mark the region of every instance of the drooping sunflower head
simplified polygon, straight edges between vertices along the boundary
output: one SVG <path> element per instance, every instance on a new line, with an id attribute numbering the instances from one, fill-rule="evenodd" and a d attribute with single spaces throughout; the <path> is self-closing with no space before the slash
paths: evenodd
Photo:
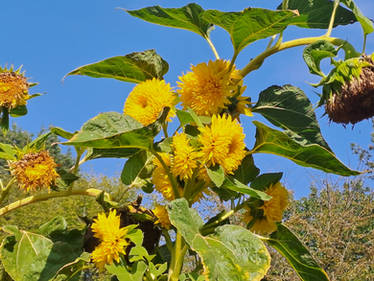
<path id="1" fill-rule="evenodd" d="M 173 138 L 173 142 L 172 144 L 174 155 L 172 159 L 172 172 L 175 177 L 179 177 L 182 180 L 186 180 L 192 177 L 194 171 L 199 165 L 198 161 L 201 157 L 201 153 L 197 151 L 190 144 L 187 135 L 184 133 L 177 133 Z"/>
<path id="2" fill-rule="evenodd" d="M 20 188 L 26 191 L 35 191 L 38 189 L 47 188 L 49 189 L 53 184 L 54 186 L 56 180 L 59 176 L 56 170 L 57 165 L 54 160 L 49 154 L 48 151 L 43 150 L 43 151 L 31 153 L 24 154 L 21 159 L 10 164 L 10 168 L 11 172 L 16 178 Z"/>
<path id="3" fill-rule="evenodd" d="M 135 86 L 133 90 L 130 93 L 125 103 L 124 108 L 124 113 L 132 117 L 141 123 L 145 126 L 150 124 L 157 120 L 164 107 L 169 107 L 170 109 L 168 116 L 170 118 L 175 115 L 174 107 L 176 98 L 174 94 L 171 89 L 170 84 L 166 84 L 164 80 L 154 78 L 151 80 L 147 80 Z"/>
<path id="4" fill-rule="evenodd" d="M 8 109 L 12 109 L 22 105 L 26 105 L 27 100 L 29 96 L 28 92 L 29 86 L 26 78 L 20 71 L 20 69 L 15 71 L 4 68 L 4 69 L 0 67 L 0 106 Z"/>
<path id="5" fill-rule="evenodd" d="M 237 85 L 241 78 L 238 70 L 236 70 L 234 66 L 231 70 L 229 68 L 230 62 L 222 60 L 218 60 L 214 61 L 210 61 L 207 63 L 202 63 L 191 67 L 192 72 L 189 72 L 179 78 L 181 82 L 177 82 L 180 88 L 178 92 L 180 95 L 182 104 L 185 108 L 190 107 L 199 115 L 209 116 L 220 113 L 230 102 L 229 98 L 235 95 L 237 89 Z"/>
<path id="6" fill-rule="evenodd" d="M 199 140 L 202 146 L 201 148 L 204 162 L 207 166 L 221 165 L 224 169 L 226 173 L 231 174 L 238 168 L 241 162 L 246 155 L 243 129 L 237 121 L 232 119 L 230 115 L 225 114 L 221 116 L 217 115 L 212 116 L 211 126 L 207 126 L 199 129 L 200 131 Z"/>
<path id="7" fill-rule="evenodd" d="M 116 214 L 116 210 L 111 210 L 107 217 L 104 213 L 98 214 L 97 220 L 95 218 L 91 228 L 95 237 L 99 239 L 100 243 L 95 249 L 92 253 L 92 259 L 96 266 L 99 270 L 103 270 L 105 265 L 113 263 L 113 261 L 119 262 L 120 258 L 120 254 L 125 254 L 126 247 L 130 244 L 126 239 L 127 232 L 128 232 L 126 228 L 120 228 L 120 216 Z"/>
<path id="8" fill-rule="evenodd" d="M 152 210 L 157 219 L 154 224 L 158 224 L 162 227 L 166 229 L 170 229 L 171 225 L 171 223 L 169 219 L 168 213 L 164 205 L 156 205 L 155 209 Z"/>
<path id="9" fill-rule="evenodd" d="M 263 202 L 263 205 L 256 208 L 249 208 L 244 215 L 243 221 L 250 225 L 251 231 L 262 234 L 268 234 L 273 232 L 277 229 L 276 222 L 281 222 L 282 220 L 283 214 L 288 205 L 289 201 L 289 197 L 287 189 L 279 182 L 270 186 L 264 191 L 273 198 L 269 200 Z"/>

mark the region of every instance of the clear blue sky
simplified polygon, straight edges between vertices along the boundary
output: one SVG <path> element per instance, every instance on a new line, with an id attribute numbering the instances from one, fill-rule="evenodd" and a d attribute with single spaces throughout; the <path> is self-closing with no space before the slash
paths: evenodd
<path id="1" fill-rule="evenodd" d="M 124 101 L 134 85 L 110 79 L 97 79 L 81 76 L 69 77 L 62 82 L 63 75 L 79 66 L 110 57 L 154 48 L 170 64 L 170 69 L 165 79 L 175 87 L 179 74 L 188 71 L 191 64 L 196 64 L 214 58 L 206 42 L 197 35 L 191 32 L 154 25 L 133 17 L 115 8 L 135 9 L 155 5 L 167 7 L 181 7 L 190 1 L 151 1 L 75 0 L 55 1 L 45 0 L 31 1 L 21 0 L 19 1 L 3 1 L 0 13 L 2 21 L 2 29 L 0 53 L 0 65 L 23 65 L 28 77 L 41 84 L 31 89 L 31 93 L 40 92 L 48 94 L 32 100 L 28 104 L 29 114 L 25 117 L 13 119 L 21 128 L 37 133 L 40 129 L 55 125 L 70 131 L 78 130 L 84 122 L 101 112 L 112 111 L 122 111 Z M 317 82 L 316 78 L 309 74 L 307 68 L 302 60 L 302 48 L 296 48 L 276 55 L 265 62 L 261 69 L 251 74 L 245 81 L 247 88 L 246 94 L 255 101 L 260 91 L 274 84 L 281 85 L 290 83 L 302 88 L 314 104 L 318 99 L 308 82 Z M 339 158 L 350 167 L 356 168 L 357 162 L 350 149 L 350 143 L 358 143 L 365 146 L 370 142 L 371 124 L 368 120 L 355 125 L 353 129 L 330 123 L 324 116 L 320 121 L 323 135 Z M 283 180 L 289 188 L 295 191 L 295 197 L 307 195 L 310 182 L 325 174 L 310 168 L 301 168 L 291 162 L 272 155 L 256 155 L 256 162 L 263 172 L 284 171 Z M 238 11 L 249 6 L 253 7 L 274 8 L 281 2 L 272 0 L 230 1 L 194 1 L 206 9 L 220 9 L 226 11 Z M 85 164 L 82 170 L 111 175 L 120 173 L 125 160 L 96 160 Z M 217 28 L 210 34 L 222 58 L 230 59 L 232 55 L 232 48 L 227 34 L 221 28 Z M 362 40 L 360 25 L 356 24 L 346 27 L 340 27 L 333 32 L 333 36 L 348 40 L 361 50 Z M 242 67 L 253 57 L 261 51 L 267 42 L 263 41 L 247 47 L 237 59 L 237 67 Z M 295 38 L 305 32 L 308 36 L 321 35 L 323 30 L 302 30 L 292 26 L 285 33 L 285 40 Z M 357 0 L 356 2 L 369 18 L 374 18 L 374 0 Z M 249 148 L 253 143 L 254 129 L 251 123 L 252 118 L 244 118 Z M 369 34 L 366 51 L 370 53 L 374 51 L 374 36 Z M 317 113 L 318 118 L 322 116 L 323 111 L 319 109 Z M 254 118 L 262 120 L 257 114 Z"/>

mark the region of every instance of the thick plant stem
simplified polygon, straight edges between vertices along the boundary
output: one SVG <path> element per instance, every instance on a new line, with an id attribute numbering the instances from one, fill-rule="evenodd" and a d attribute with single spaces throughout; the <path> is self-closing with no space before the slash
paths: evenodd
<path id="1" fill-rule="evenodd" d="M 177 281 L 179 280 L 179 276 L 181 272 L 183 264 L 185 254 L 188 248 L 184 241 L 182 236 L 181 235 L 179 231 L 177 234 L 175 243 L 174 248 L 174 252 L 172 256 L 172 260 L 170 265 L 168 281 Z"/>
<path id="2" fill-rule="evenodd" d="M 337 46 L 346 46 L 345 50 L 352 53 L 354 55 L 356 55 L 356 52 L 352 45 L 347 42 L 347 41 L 337 38 L 322 36 L 317 37 L 310 37 L 293 40 L 282 43 L 271 48 L 266 50 L 262 53 L 250 61 L 241 71 L 242 78 L 244 77 L 253 71 L 261 67 L 266 58 L 274 54 L 287 49 L 299 46 L 308 45 L 316 42 L 320 40 L 324 40 L 329 42 Z"/>
<path id="3" fill-rule="evenodd" d="M 101 193 L 104 191 L 96 189 L 91 188 L 91 189 L 70 190 L 43 194 L 31 196 L 17 201 L 10 204 L 0 209 L 0 217 L 5 214 L 16 209 L 38 202 L 45 201 L 49 199 L 55 198 L 72 196 L 77 195 L 96 197 Z M 106 194 L 104 195 L 109 197 L 109 194 L 105 193 Z"/>
<path id="4" fill-rule="evenodd" d="M 218 53 L 214 45 L 210 39 L 209 37 L 205 37 L 205 38 L 207 41 L 213 52 L 216 59 L 219 60 L 220 58 Z"/>

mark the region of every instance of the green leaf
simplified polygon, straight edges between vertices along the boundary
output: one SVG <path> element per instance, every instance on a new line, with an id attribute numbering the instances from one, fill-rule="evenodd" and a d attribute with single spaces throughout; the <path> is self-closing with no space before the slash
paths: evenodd
<path id="1" fill-rule="evenodd" d="M 48 132 L 39 136 L 31 142 L 24 147 L 23 150 L 24 151 L 26 152 L 27 151 L 30 149 L 38 150 L 45 149 L 45 144 L 47 140 L 52 133 L 53 132 Z"/>
<path id="2" fill-rule="evenodd" d="M 236 171 L 235 172 L 233 177 L 242 183 L 246 185 L 250 182 L 255 179 L 258 174 L 260 173 L 260 169 L 255 166 L 254 162 L 253 157 L 251 154 L 247 154 Z"/>
<path id="3" fill-rule="evenodd" d="M 339 161 L 333 153 L 325 148 L 317 144 L 308 144 L 302 143 L 285 133 L 268 127 L 260 122 L 254 121 L 255 126 L 257 127 L 256 136 L 256 142 L 252 151 L 252 153 L 268 153 L 277 155 L 288 158 L 300 166 L 311 167 L 330 173 L 332 173 L 344 176 L 351 176 L 360 174 L 360 172 L 352 170 Z"/>
<path id="4" fill-rule="evenodd" d="M 27 107 L 24 105 L 20 105 L 22 106 L 17 106 L 16 108 L 10 109 L 9 114 L 13 117 L 18 117 L 26 115 L 28 111 L 27 112 Z"/>
<path id="5" fill-rule="evenodd" d="M 1 248 L 1 256 L 2 263 L 7 273 L 16 281 L 30 281 L 49 280 L 55 275 L 56 271 L 64 265 L 72 261 L 80 255 L 82 246 L 82 236 L 79 237 L 80 245 L 77 245 L 77 232 L 70 232 L 65 236 L 60 235 L 50 239 L 42 235 L 20 230 L 16 230 L 19 231 L 15 235 L 7 236 L 3 241 Z M 65 238 L 59 240 L 56 238 Z"/>
<path id="6" fill-rule="evenodd" d="M 185 199 L 177 199 L 170 203 L 168 209 L 170 221 L 182 235 L 193 251 L 197 252 L 201 258 L 206 276 L 211 280 L 223 281 L 232 280 L 242 281 L 247 280 L 257 281 L 261 280 L 266 273 L 270 266 L 270 256 L 265 246 L 262 241 L 249 231 L 240 226 L 230 225 L 225 225 L 217 228 L 215 234 L 208 236 L 202 236 L 199 231 L 203 223 L 202 219 L 199 217 L 195 209 L 189 208 L 188 203 Z"/>
<path id="7" fill-rule="evenodd" d="M 272 86 L 261 92 L 257 103 L 252 110 L 253 111 L 261 114 L 274 125 L 286 130 L 285 133 L 296 139 L 303 144 L 317 144 L 329 150 L 331 150 L 322 136 L 316 116 L 310 101 L 303 91 L 300 89 L 291 85 L 286 85 L 282 87 L 278 86 Z"/>
<path id="8" fill-rule="evenodd" d="M 323 78 L 324 74 L 320 68 L 320 63 L 322 59 L 330 57 L 334 57 L 337 55 L 338 51 L 333 44 L 329 42 L 324 40 L 320 40 L 310 45 L 305 48 L 303 54 L 303 58 L 309 69 L 310 73 L 322 76 Z"/>
<path id="9" fill-rule="evenodd" d="M 292 23 L 300 27 L 309 28 L 326 29 L 328 28 L 333 8 L 333 1 L 327 0 L 288 0 L 288 9 L 295 10 L 299 12 L 300 16 L 294 19 Z M 334 26 L 351 24 L 356 21 L 354 14 L 350 11 L 340 6 L 337 8 Z M 281 9 L 281 4 L 277 9 Z"/>
<path id="10" fill-rule="evenodd" d="M 65 188 L 69 187 L 72 183 L 79 179 L 79 176 L 78 176 L 73 173 L 72 173 L 60 168 L 57 168 L 57 171 L 60 177 L 58 178 L 56 182 L 56 186 L 61 188 Z"/>
<path id="11" fill-rule="evenodd" d="M 250 195 L 251 197 L 260 199 L 264 201 L 270 200 L 272 196 L 270 196 L 264 192 L 255 189 L 246 185 L 245 185 L 236 179 L 231 179 L 233 178 L 226 177 L 226 178 L 221 188 L 225 188 L 230 190 L 244 194 Z"/>
<path id="12" fill-rule="evenodd" d="M 5 107 L 0 107 L 1 111 L 0 127 L 2 128 L 3 132 L 4 133 L 8 131 L 9 127 L 9 112 L 7 108 Z"/>
<path id="13" fill-rule="evenodd" d="M 358 7 L 353 0 L 341 0 L 341 4 L 342 3 L 350 9 L 351 9 L 357 20 L 358 21 L 360 22 L 362 28 L 365 35 L 372 33 L 374 30 L 374 28 L 372 20 L 371 20 L 362 14 L 361 10 Z"/>
<path id="14" fill-rule="evenodd" d="M 49 221 L 45 223 L 39 227 L 39 233 L 45 236 L 49 236 L 50 235 L 54 232 L 59 231 L 59 232 L 63 231 L 67 229 L 67 223 L 65 218 L 61 216 L 56 216 Z"/>
<path id="15" fill-rule="evenodd" d="M 216 186 L 219 187 L 222 185 L 225 179 L 225 175 L 224 170 L 220 165 L 217 165 L 213 167 L 206 167 L 207 173 L 209 177 Z"/>
<path id="16" fill-rule="evenodd" d="M 17 151 L 13 146 L 8 144 L 0 143 L 0 158 L 7 160 L 16 160 L 16 157 Z"/>
<path id="17" fill-rule="evenodd" d="M 96 78 L 111 78 L 126 82 L 139 83 L 152 78 L 163 79 L 163 77 L 167 72 L 169 67 L 168 63 L 164 60 L 153 50 L 147 50 L 143 52 L 136 52 L 123 56 L 118 56 L 110 58 L 91 64 L 80 67 L 70 72 L 65 76 L 74 75 L 84 75 Z"/>
<path id="18" fill-rule="evenodd" d="M 150 160 L 151 158 L 147 153 L 146 151 L 142 150 L 135 154 L 130 158 L 127 160 L 122 171 L 121 176 L 121 180 L 124 184 L 129 185 L 133 183 Z"/>
<path id="19" fill-rule="evenodd" d="M 49 129 L 51 130 L 50 131 L 58 136 L 59 136 L 68 140 L 72 138 L 77 132 L 71 133 L 67 131 L 64 130 L 64 129 L 57 127 L 53 127 Z"/>
<path id="20" fill-rule="evenodd" d="M 187 243 L 191 244 L 193 239 L 198 232 L 199 234 L 199 229 L 204 225 L 203 221 L 196 210 L 189 208 L 188 202 L 183 198 L 172 201 L 167 207 L 170 221 L 181 233 L 184 238 L 187 242 Z"/>
<path id="21" fill-rule="evenodd" d="M 260 39 L 263 39 L 282 32 L 292 21 L 297 15 L 291 11 L 275 11 L 259 8 L 249 8 L 239 12 L 223 12 L 216 10 L 209 10 L 204 13 L 203 18 L 208 21 L 221 27 L 229 32 L 236 53 L 238 53 L 247 45 Z"/>
<path id="22" fill-rule="evenodd" d="M 292 232 L 288 228 L 281 224 L 278 224 L 277 231 L 272 233 L 268 239 L 266 238 L 264 239 L 266 243 L 273 247 L 288 260 L 288 261 L 302 280 L 307 281 L 328 281 L 329 279 L 326 273 L 317 263 L 313 258 L 306 248 Z"/>
<path id="23" fill-rule="evenodd" d="M 252 181 L 250 186 L 255 189 L 260 190 L 266 190 L 267 187 L 280 181 L 283 175 L 283 173 L 266 173 L 259 176 Z"/>
<path id="24" fill-rule="evenodd" d="M 163 8 L 159 6 L 147 7 L 142 9 L 136 10 L 124 10 L 131 15 L 152 23 L 153 23 L 170 27 L 185 29 L 197 33 L 205 38 L 209 36 L 209 33 L 213 26 L 213 25 L 208 22 L 201 17 L 204 11 L 200 5 L 193 3 L 192 3 L 180 8 Z"/>
<path id="25" fill-rule="evenodd" d="M 91 148 L 87 148 L 87 153 L 85 157 L 88 160 L 90 160 L 102 158 L 128 158 L 130 157 L 139 151 L 139 149 L 135 148 L 119 148 L 107 149 Z"/>
<path id="26" fill-rule="evenodd" d="M 147 148 L 152 143 L 153 135 L 150 130 L 149 130 L 130 116 L 121 114 L 116 112 L 109 112 L 105 113 L 102 113 L 86 122 L 78 133 L 67 142 L 62 143 L 66 145 L 72 145 L 80 147 L 104 148 L 108 149 L 115 148 Z"/>
<path id="27" fill-rule="evenodd" d="M 115 275 L 119 281 L 141 281 L 143 280 L 143 276 L 146 270 L 147 270 L 147 266 L 143 261 L 139 261 L 141 262 L 134 263 L 131 268 L 131 272 L 127 271 L 125 266 L 118 265 L 114 263 L 110 265 L 106 265 L 106 268 L 108 272 Z"/>
<path id="28" fill-rule="evenodd" d="M 191 115 L 191 113 L 183 110 L 178 110 L 177 108 L 176 113 L 176 114 L 179 120 L 181 126 L 183 127 L 187 124 L 195 123 L 194 119 Z"/>
<path id="29" fill-rule="evenodd" d="M 84 251 L 81 255 L 72 262 L 66 264 L 59 269 L 54 277 L 51 281 L 56 281 L 60 280 L 69 281 L 79 281 L 80 279 L 80 274 L 82 271 L 86 266 L 86 264 L 90 262 L 91 258 L 91 254 Z"/>

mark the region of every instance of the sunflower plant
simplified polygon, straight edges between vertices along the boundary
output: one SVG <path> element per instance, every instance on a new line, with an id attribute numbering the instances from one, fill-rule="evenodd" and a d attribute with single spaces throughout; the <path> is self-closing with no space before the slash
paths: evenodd
<path id="1" fill-rule="evenodd" d="M 343 176 L 359 175 L 339 161 L 323 137 L 311 102 L 302 90 L 292 85 L 272 86 L 262 91 L 254 103 L 246 94 L 245 77 L 260 68 L 265 60 L 278 52 L 298 46 L 305 46 L 303 57 L 311 73 L 321 76 L 321 82 L 314 86 L 323 88 L 319 105 L 324 106 L 332 121 L 354 123 L 372 116 L 374 57 L 357 52 L 348 41 L 330 36 L 334 27 L 359 22 L 363 28 L 364 40 L 374 30 L 372 22 L 366 18 L 352 0 L 329 1 L 285 0 L 276 9 L 250 8 L 237 12 L 206 10 L 194 3 L 178 8 L 148 7 L 138 10 L 125 10 L 128 14 L 152 23 L 192 31 L 203 37 L 212 49 L 215 59 L 193 65 L 172 84 L 163 78 L 170 65 L 153 49 L 110 58 L 74 69 L 68 75 L 84 75 L 97 78 L 111 78 L 136 84 L 124 103 L 123 112 L 104 112 L 87 121 L 79 131 L 72 133 L 55 127 L 23 148 L 8 144 L 0 144 L 0 157 L 7 160 L 11 178 L 9 182 L 1 185 L 0 202 L 0 216 L 26 205 L 56 197 L 83 195 L 96 197 L 104 210 L 87 222 L 85 230 L 68 229 L 64 218 L 59 216 L 41 226 L 36 234 L 11 226 L 2 226 L 2 230 L 8 234 L 1 244 L 1 261 L 5 270 L 13 280 L 78 280 L 88 268 L 112 274 L 116 280 L 196 280 L 262 280 L 270 266 L 270 256 L 267 247 L 272 247 L 285 257 L 303 281 L 330 280 L 299 239 L 281 222 L 288 204 L 289 192 L 281 182 L 282 173 L 262 173 L 254 163 L 253 153 L 269 153 L 287 158 L 299 165 Z M 106 192 L 93 188 L 79 189 L 73 185 L 79 177 L 79 165 L 98 158 L 126 158 L 120 180 L 127 185 L 141 188 L 144 193 L 159 194 L 152 210 L 141 206 L 141 198 L 125 206 L 114 202 Z M 25 108 L 29 96 L 27 79 L 19 71 L 0 69 L 0 105 L 2 109 L 3 129 L 7 129 L 8 115 Z M 76 163 L 70 170 L 61 170 L 43 147 L 48 134 L 56 134 L 65 140 L 58 144 L 73 147 L 76 151 Z M 222 59 L 210 38 L 210 33 L 215 25 L 229 32 L 234 51 L 231 60 Z M 205 220 L 201 219 L 197 202 L 217 196 L 231 208 Z M 266 49 L 256 55 L 241 69 L 236 68 L 235 61 L 245 47 L 266 37 L 270 40 Z M 325 30 L 321 36 L 284 41 L 283 36 L 289 26 Z M 245 133 L 242 115 L 253 116 L 255 145 L 249 148 L 245 142 Z M 26 193 L 25 198 L 5 205 L 7 194 L 15 185 Z M 323 74 L 319 63 L 326 58 L 331 58 L 331 73 Z M 193 266 L 183 267 L 187 256 L 196 258 Z M 255 114 L 261 114 L 270 124 L 257 121 Z M 346 56 L 342 62 L 336 59 L 340 51 Z M 233 215 L 241 220 L 240 224 L 232 224 Z"/>

